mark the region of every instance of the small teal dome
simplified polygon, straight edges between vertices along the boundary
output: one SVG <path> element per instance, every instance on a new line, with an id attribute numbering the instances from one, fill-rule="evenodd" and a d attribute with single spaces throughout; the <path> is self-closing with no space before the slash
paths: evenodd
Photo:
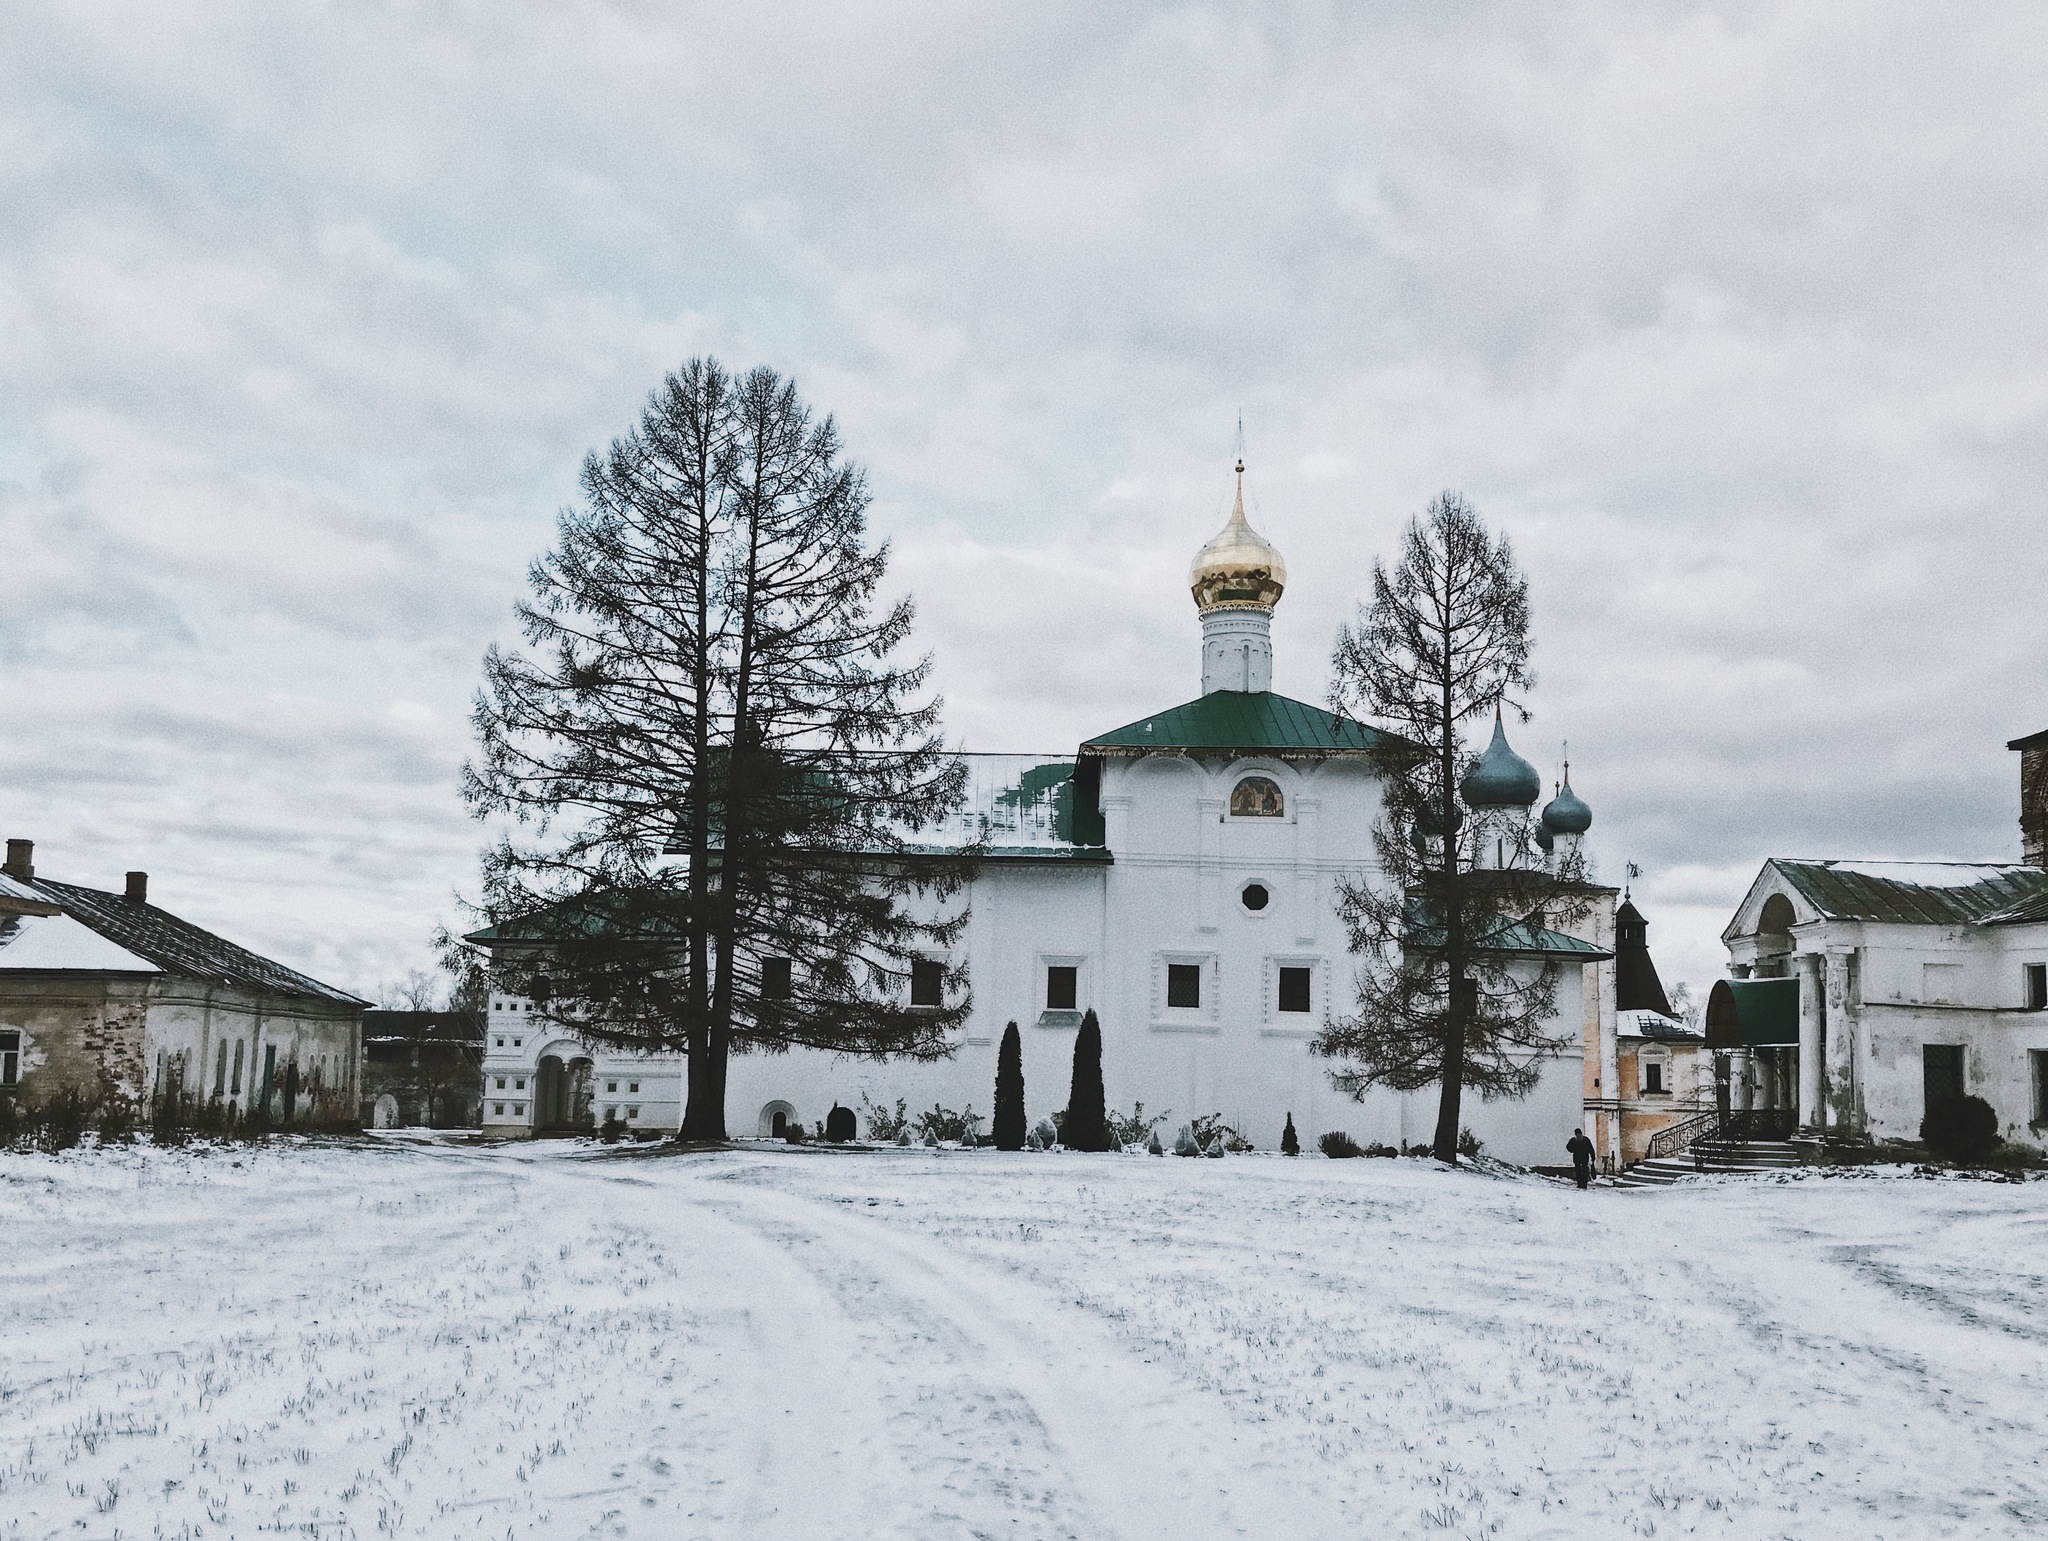
<path id="1" fill-rule="evenodd" d="M 1534 834 L 1534 840 L 1539 849 L 1548 854 L 1554 850 L 1555 842 L 1554 836 L 1549 829 L 1539 822 Z"/>
<path id="2" fill-rule="evenodd" d="M 1567 776 L 1560 792 L 1542 811 L 1541 826 L 1550 833 L 1582 835 L 1591 827 L 1592 813 L 1589 806 L 1573 792 Z"/>
<path id="3" fill-rule="evenodd" d="M 1472 808 L 1530 807 L 1540 794 L 1540 778 L 1535 768 L 1514 752 L 1507 742 L 1500 717 L 1497 711 L 1495 731 L 1488 749 L 1465 774 L 1459 785 L 1460 796 Z"/>

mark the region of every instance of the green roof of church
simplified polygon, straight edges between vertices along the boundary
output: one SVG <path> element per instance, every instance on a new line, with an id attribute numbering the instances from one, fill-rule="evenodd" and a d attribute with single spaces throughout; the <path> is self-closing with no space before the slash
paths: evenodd
<path id="1" fill-rule="evenodd" d="M 1084 742 L 1082 753 L 1141 753 L 1148 750 L 1264 751 L 1273 753 L 1352 754 L 1367 752 L 1391 736 L 1309 704 L 1269 692 L 1213 691 L 1195 700 L 1152 715 Z"/>

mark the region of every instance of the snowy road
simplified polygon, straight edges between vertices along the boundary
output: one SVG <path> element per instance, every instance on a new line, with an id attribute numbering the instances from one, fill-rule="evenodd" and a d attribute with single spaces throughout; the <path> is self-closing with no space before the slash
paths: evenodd
<path id="1" fill-rule="evenodd" d="M 2019 1536 L 2048 1527 L 2048 1188 L 1849 1179 L 1586 1194 L 1403 1162 L 762 1151 L 712 1156 L 594 1155 L 561 1145 L 488 1151 L 388 1141 L 313 1148 L 1 1158 L 0 1540 L 61 1535 L 582 1536 L 1169 1537 L 1288 1536 Z"/>

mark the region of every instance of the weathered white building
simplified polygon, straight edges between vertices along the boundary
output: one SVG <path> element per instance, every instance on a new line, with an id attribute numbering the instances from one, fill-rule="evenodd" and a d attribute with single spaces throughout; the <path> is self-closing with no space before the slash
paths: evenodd
<path id="1" fill-rule="evenodd" d="M 972 980 L 973 1010 L 949 1061 L 925 1065 L 855 1060 L 816 1051 L 732 1058 L 727 1117 L 737 1132 L 771 1134 L 793 1119 L 810 1128 L 835 1104 L 991 1109 L 997 1044 L 1008 1021 L 1022 1029 L 1028 1117 L 1035 1122 L 1066 1104 L 1076 1028 L 1091 1007 L 1103 1025 L 1105 1089 L 1113 1106 L 1171 1112 L 1174 1125 L 1215 1112 L 1261 1147 L 1275 1146 L 1290 1113 L 1305 1143 L 1331 1128 L 1384 1144 L 1427 1141 L 1435 1127 L 1436 1092 L 1374 1094 L 1363 1105 L 1335 1091 L 1308 1041 L 1351 1000 L 1351 969 L 1336 906 L 1339 881 L 1377 874 L 1371 836 L 1381 799 L 1368 756 L 1373 730 L 1272 692 L 1271 616 L 1286 582 L 1281 555 L 1246 523 L 1241 491 L 1228 524 L 1196 555 L 1189 578 L 1202 625 L 1200 696 L 1089 739 L 1068 756 L 970 755 L 975 788 L 951 838 L 986 840 L 989 851 L 966 895 L 971 918 L 958 944 Z M 683 1062 L 586 1046 L 517 996 L 498 994 L 489 1005 L 483 1127 L 500 1135 L 583 1127 L 612 1116 L 631 1129 L 672 1131 L 680 1121 Z M 1493 1152 L 1516 1161 L 1557 1164 L 1583 1105 L 1584 983 L 1608 952 L 1593 943 L 1526 926 L 1515 933 L 1531 969 L 1562 959 L 1555 1056 L 1527 1101 L 1466 1104 L 1466 1120 Z M 1540 781 L 1500 738 L 1488 757 L 1513 761 L 1515 790 L 1487 812 L 1525 840 Z M 471 939 L 487 947 L 501 940 L 490 930 Z"/>
<path id="2" fill-rule="evenodd" d="M 2012 742 L 2023 755 L 2021 818 L 2027 862 L 2002 864 L 1772 859 L 1766 863 L 1723 934 L 1735 981 L 1718 986 L 1708 1016 L 1708 1043 L 1730 1064 L 1730 1094 L 1736 1107 L 1779 1109 L 1807 1133 L 1914 1139 L 1929 1103 L 1954 1094 L 1979 1095 L 1996 1110 L 2005 1139 L 2040 1146 L 2048 1134 L 2048 840 L 2048 781 L 2039 760 L 2048 754 L 2048 732 Z"/>
<path id="3" fill-rule="evenodd" d="M 217 1104 L 233 1118 L 255 1112 L 273 1122 L 347 1123 L 355 1117 L 362 1001 L 199 928 L 148 902 L 146 874 L 132 871 L 121 894 L 36 877 L 31 841 L 13 839 L 0 870 L 0 1094 L 35 1103 L 64 1090 L 143 1102 L 168 1093 Z"/>

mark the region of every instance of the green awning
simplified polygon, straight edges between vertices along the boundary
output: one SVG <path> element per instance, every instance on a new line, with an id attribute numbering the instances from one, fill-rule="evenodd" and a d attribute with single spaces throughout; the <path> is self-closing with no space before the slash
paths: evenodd
<path id="1" fill-rule="evenodd" d="M 1706 1011 L 1706 1040 L 1708 1048 L 1717 1050 L 1799 1044 L 1799 981 L 1795 978 L 1718 980 L 1710 991 Z"/>

